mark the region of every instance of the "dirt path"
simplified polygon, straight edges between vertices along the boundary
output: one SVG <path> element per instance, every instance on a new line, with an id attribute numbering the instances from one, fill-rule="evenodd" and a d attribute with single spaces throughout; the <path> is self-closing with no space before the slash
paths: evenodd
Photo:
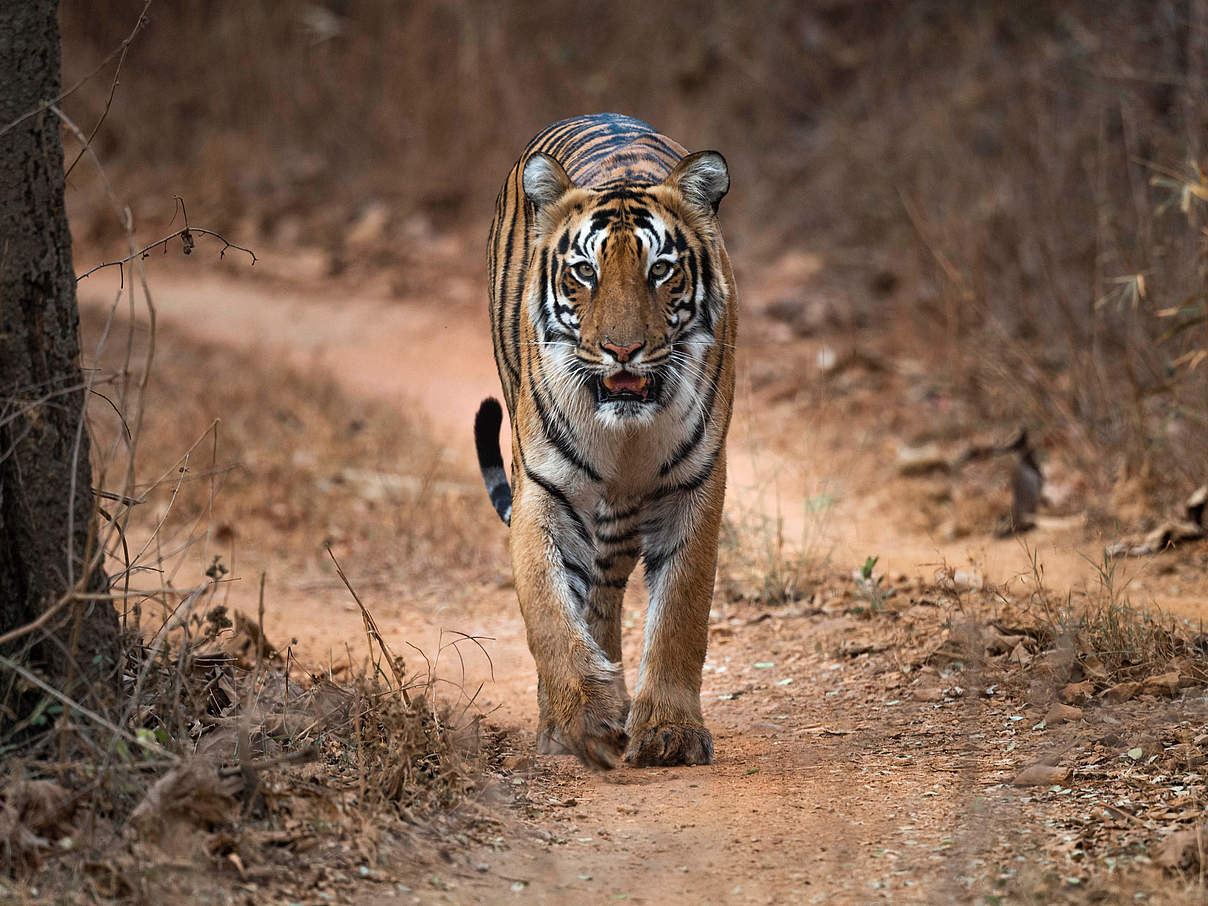
<path id="1" fill-rule="evenodd" d="M 593 776 L 567 758 L 531 758 L 536 678 L 510 588 L 485 588 L 413 599 L 397 589 L 369 596 L 387 637 L 433 650 L 444 627 L 489 636 L 494 679 L 481 699 L 499 724 L 517 728 L 513 776 L 498 794 L 514 803 L 512 832 L 500 847 L 451 843 L 451 861 L 408 883 L 416 902 L 612 902 L 841 903 L 966 901 L 991 872 L 1019 803 L 1000 787 L 1009 765 L 967 761 L 970 728 L 1011 721 L 983 702 L 925 703 L 898 689 L 904 675 L 889 653 L 840 654 L 861 625 L 833 609 L 717 612 L 704 684 L 705 714 L 717 740 L 717 764 L 709 768 L 628 769 Z M 423 411 L 463 473 L 471 471 L 469 433 L 475 407 L 498 386 L 482 304 L 466 283 L 424 299 L 318 294 L 261 282 L 170 273 L 153 281 L 159 319 L 202 340 L 244 348 L 334 375 L 348 392 Z M 1039 533 L 1027 548 L 1012 540 L 941 541 L 927 531 L 912 531 L 883 464 L 892 439 L 866 428 L 852 435 L 841 411 L 822 405 L 815 424 L 752 390 L 750 345 L 743 350 L 742 396 L 731 440 L 730 512 L 736 521 L 783 517 L 785 537 L 802 539 L 842 573 L 876 554 L 886 575 L 930 577 L 940 563 L 975 570 L 986 581 L 1002 582 L 1030 569 L 1031 550 L 1039 551 L 1048 581 L 1064 589 L 1091 581 L 1096 545 L 1073 533 Z M 302 649 L 321 662 L 328 650 L 364 644 L 360 618 L 341 588 L 279 587 L 266 622 L 269 637 L 297 637 Z M 626 658 L 634 665 L 640 640 L 642 589 L 632 589 L 627 601 Z M 111 290 L 98 279 L 80 288 L 85 305 L 105 305 Z M 1167 603 L 1195 613 L 1202 602 L 1166 585 Z M 470 660 L 470 684 L 491 675 L 485 659 Z M 820 514 L 784 502 L 826 498 Z M 941 732 L 932 718 L 942 706 L 947 719 Z M 252 588 L 231 592 L 249 606 Z M 1142 566 L 1133 582 L 1152 580 Z"/>

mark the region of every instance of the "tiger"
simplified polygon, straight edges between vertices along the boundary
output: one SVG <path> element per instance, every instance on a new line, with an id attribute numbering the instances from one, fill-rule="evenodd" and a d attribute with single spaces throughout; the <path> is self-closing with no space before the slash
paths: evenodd
<path id="1" fill-rule="evenodd" d="M 495 359 L 512 428 L 510 483 L 500 450 L 502 408 L 494 396 L 483 401 L 474 419 L 476 453 L 490 500 L 509 531 L 514 584 L 538 676 L 538 753 L 575 755 L 591 768 L 712 764 L 714 741 L 703 720 L 700 698 L 725 487 L 725 444 L 733 406 L 738 297 L 718 218 L 719 204 L 730 188 L 728 165 L 716 150 L 692 153 L 642 121 L 618 114 L 595 114 L 556 122 L 535 136 L 511 170 L 496 201 L 488 242 L 489 309 Z M 640 558 L 649 595 L 641 657 L 632 701 L 622 672 L 621 609 L 627 582 Z"/>

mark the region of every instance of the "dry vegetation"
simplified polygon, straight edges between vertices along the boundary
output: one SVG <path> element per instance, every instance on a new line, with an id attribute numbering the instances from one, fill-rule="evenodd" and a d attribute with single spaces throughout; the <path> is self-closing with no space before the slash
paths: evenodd
<path id="1" fill-rule="evenodd" d="M 40 696 L 34 711 L 4 725 L 0 740 L 0 897 L 36 902 L 229 900 L 232 889 L 272 888 L 275 896 L 351 896 L 360 888 L 403 883 L 388 870 L 400 845 L 421 856 L 444 833 L 470 834 L 494 825 L 477 805 L 507 744 L 473 706 L 473 692 L 438 679 L 427 657 L 413 652 L 412 665 L 387 648 L 367 610 L 365 644 L 334 673 L 266 640 L 259 617 L 223 605 L 232 554 L 272 543 L 275 569 L 336 570 L 330 546 L 372 565 L 364 574 L 422 587 L 436 565 L 469 579 L 498 566 L 498 553 L 466 533 L 474 520 L 414 518 L 433 505 L 456 515 L 466 503 L 463 490 L 437 478 L 440 453 L 419 427 L 380 407 L 349 401 L 329 382 L 166 334 L 157 337 L 153 375 L 142 385 L 151 345 L 147 328 L 92 311 L 85 322 L 85 349 L 98 349 L 90 420 L 101 472 L 122 492 L 104 501 L 105 524 L 125 525 L 110 537 L 108 571 L 124 630 L 120 697 L 101 713 L 72 701 L 30 674 L 17 679 Z M 474 639 L 450 636 L 445 649 L 476 644 Z M 361 526 L 360 534 L 332 536 L 333 527 Z M 277 389 L 270 402 L 259 390 L 269 383 Z"/>
<path id="2" fill-rule="evenodd" d="M 338 390 L 332 378 L 270 364 L 248 354 L 202 344 L 161 330 L 145 394 L 119 422 L 114 409 L 95 399 L 90 424 L 102 447 L 120 451 L 106 469 L 119 476 L 127 465 L 119 434 L 143 412 L 137 454 L 135 495 L 144 502 L 133 509 L 130 546 L 157 530 L 154 551 L 192 544 L 194 562 L 211 562 L 214 555 L 224 557 L 229 568 L 236 553 L 269 555 L 279 572 L 332 574 L 326 546 L 343 555 L 354 552 L 369 569 L 359 579 L 387 577 L 416 587 L 450 574 L 473 580 L 501 569 L 501 549 L 466 512 L 478 501 L 479 487 L 448 469 L 440 446 L 429 439 L 422 422 L 381 404 L 352 399 Z M 111 345 L 96 362 L 104 374 L 119 374 L 124 356 Z M 134 362 L 144 361 L 148 329 L 140 322 L 134 328 Z M 94 346 L 100 313 L 86 321 L 85 349 Z M 437 522 L 422 515 L 435 507 L 451 517 Z M 143 378 L 138 364 L 125 379 L 135 385 Z M 126 322 L 111 327 L 112 336 L 126 337 Z"/>
<path id="3" fill-rule="evenodd" d="M 961 572 L 945 566 L 929 581 L 871 573 L 879 588 L 878 605 L 870 608 L 866 577 L 825 577 L 810 597 L 784 606 L 740 602 L 713 626 L 713 664 L 748 649 L 752 641 L 781 679 L 770 683 L 768 670 L 733 669 L 724 677 L 725 699 L 752 698 L 768 705 L 766 713 L 796 711 L 808 699 L 809 735 L 850 737 L 860 763 L 873 764 L 875 755 L 891 756 L 905 770 L 922 767 L 933 790 L 953 782 L 961 820 L 945 827 L 955 879 L 977 903 L 1199 903 L 1208 884 L 1208 804 L 1201 774 L 1208 755 L 1203 688 L 1208 678 L 1208 636 L 1184 622 L 1141 611 L 1106 583 L 1075 602 L 1046 588 L 1038 572 L 1021 587 L 972 586 Z M 825 696 L 802 686 L 816 669 L 834 670 L 836 661 L 844 666 Z M 932 902 L 964 902 L 956 893 L 934 891 Z M 1048 838 L 1038 851 L 1035 837 Z"/>
<path id="4" fill-rule="evenodd" d="M 399 7 L 360 0 L 339 5 L 246 3 L 218 11 L 191 1 L 157 11 L 128 59 L 121 93 L 96 141 L 137 211 L 153 218 L 166 211 L 173 191 L 188 194 L 200 216 L 274 241 L 323 247 L 333 274 L 362 254 L 383 262 L 407 258 L 408 238 L 467 224 L 479 236 L 498 180 L 525 139 L 549 121 L 588 110 L 619 109 L 644 118 L 692 145 L 724 148 L 737 178 L 726 208 L 731 241 L 750 278 L 803 246 L 826 256 L 823 272 L 793 289 L 788 304 L 806 308 L 821 298 L 840 323 L 877 324 L 935 351 L 935 377 L 944 390 L 1042 431 L 1047 442 L 1075 455 L 1105 500 L 1111 484 L 1129 479 L 1169 501 L 1199 484 L 1206 454 L 1205 309 L 1205 6 L 1201 0 L 1128 0 L 1106 15 L 1100 3 L 823 2 L 762 4 L 759 11 L 690 0 L 659 17 L 635 3 L 473 5 L 424 1 Z M 70 75 L 89 70 L 124 35 L 142 2 L 64 3 L 63 23 Z M 385 213 L 371 248 L 349 248 L 350 228 Z M 96 110 L 107 86 L 99 79 L 75 98 Z"/>

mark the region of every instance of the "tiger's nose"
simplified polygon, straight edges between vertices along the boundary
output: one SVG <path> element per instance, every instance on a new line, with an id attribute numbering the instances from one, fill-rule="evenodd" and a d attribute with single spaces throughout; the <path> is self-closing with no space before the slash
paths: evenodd
<path id="1" fill-rule="evenodd" d="M 611 353 L 619 362 L 624 363 L 628 361 L 630 357 L 644 346 L 644 343 L 640 342 L 629 344 L 624 346 L 612 343 L 610 340 L 606 339 L 601 345 L 603 349 Z"/>

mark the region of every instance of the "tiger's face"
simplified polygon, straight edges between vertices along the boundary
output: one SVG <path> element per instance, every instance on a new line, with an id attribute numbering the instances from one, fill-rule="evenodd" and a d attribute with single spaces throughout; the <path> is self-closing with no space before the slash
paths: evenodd
<path id="1" fill-rule="evenodd" d="M 647 422 L 678 399 L 702 391 L 702 364 L 726 305 L 724 276 L 717 264 L 718 240 L 715 211 L 729 184 L 725 161 L 714 151 L 687 156 L 663 182 L 652 186 L 621 185 L 595 190 L 576 187 L 553 157 L 537 153 L 526 164 L 523 175 L 526 194 L 538 209 L 530 288 L 530 314 L 539 334 L 539 350 L 553 378 L 548 385 L 566 404 L 592 409 L 599 422 L 612 426 Z"/>

